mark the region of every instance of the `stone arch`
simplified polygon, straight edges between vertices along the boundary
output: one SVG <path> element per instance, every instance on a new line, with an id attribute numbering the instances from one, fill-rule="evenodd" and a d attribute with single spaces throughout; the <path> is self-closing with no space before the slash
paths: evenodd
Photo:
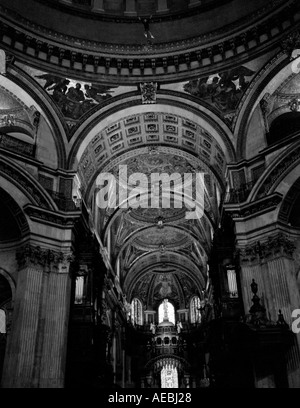
<path id="1" fill-rule="evenodd" d="M 208 108 L 201 105 L 194 98 L 190 98 L 178 92 L 172 92 L 172 94 L 167 94 L 158 99 L 158 103 L 150 106 L 141 104 L 140 95 L 133 93 L 129 93 L 116 98 L 110 103 L 98 110 L 93 114 L 80 126 L 76 130 L 72 137 L 71 144 L 72 144 L 68 160 L 70 168 L 77 170 L 78 164 L 86 148 L 96 135 L 108 126 L 127 117 L 148 112 L 162 112 L 166 114 L 172 114 L 181 116 L 194 122 L 200 122 L 212 135 L 218 142 L 223 150 L 227 162 L 234 160 L 235 154 L 233 146 L 233 137 L 231 131 L 219 117 Z"/>
<path id="2" fill-rule="evenodd" d="M 293 62 L 291 62 L 288 56 L 284 51 L 280 51 L 276 56 L 272 57 L 256 76 L 242 99 L 238 108 L 238 116 L 235 122 L 235 128 L 234 133 L 237 139 L 236 146 L 236 151 L 237 159 L 241 160 L 246 157 L 246 151 L 247 143 L 249 142 L 247 137 L 248 133 L 249 125 L 255 110 L 265 95 L 274 93 L 278 87 L 278 83 L 280 84 L 292 75 L 292 66 Z"/>
<path id="3" fill-rule="evenodd" d="M 17 98 L 27 111 L 34 109 L 40 113 L 44 119 L 46 126 L 50 129 L 53 140 L 53 144 L 57 157 L 57 166 L 64 169 L 66 165 L 66 154 L 65 145 L 67 142 L 67 126 L 64 122 L 63 117 L 49 96 L 37 83 L 33 78 L 17 66 L 9 66 L 6 76 L 2 78 L 2 85 Z"/>
<path id="4" fill-rule="evenodd" d="M 0 155 L 0 176 L 1 186 L 20 204 L 22 208 L 27 204 L 32 204 L 48 210 L 55 210 L 57 207 L 53 200 L 33 176 L 27 172 L 17 164 L 6 158 Z"/>
<path id="5" fill-rule="evenodd" d="M 300 143 L 298 143 L 289 148 L 282 154 L 274 160 L 270 166 L 266 169 L 260 178 L 259 178 L 249 196 L 248 202 L 252 202 L 256 199 L 262 198 L 275 192 L 285 195 L 290 185 L 292 185 L 300 171 Z M 292 184 L 286 184 L 283 181 L 288 178 L 294 179 Z"/>

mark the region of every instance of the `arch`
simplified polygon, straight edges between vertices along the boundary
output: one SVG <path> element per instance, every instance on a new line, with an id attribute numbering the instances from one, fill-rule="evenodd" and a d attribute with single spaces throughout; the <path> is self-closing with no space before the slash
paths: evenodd
<path id="1" fill-rule="evenodd" d="M 276 56 L 272 57 L 262 69 L 258 73 L 252 82 L 241 101 L 237 110 L 238 114 L 235 124 L 234 134 L 236 135 L 236 154 L 237 160 L 241 160 L 246 157 L 247 137 L 244 136 L 248 134 L 248 128 L 255 109 L 258 105 L 265 94 L 267 93 L 271 94 L 275 92 L 278 87 L 278 83 L 281 83 L 291 76 L 292 72 L 292 63 L 287 55 L 284 51 L 280 51 Z"/>
<path id="2" fill-rule="evenodd" d="M 156 228 L 152 225 L 150 226 L 142 227 L 132 232 L 126 237 L 124 242 L 118 253 L 118 258 L 116 259 L 116 263 L 121 256 L 123 252 L 127 247 L 129 245 L 137 238 L 137 236 L 141 235 L 146 231 L 152 228 Z M 206 251 L 202 244 L 198 241 L 198 238 L 195 233 L 181 226 L 178 226 L 169 224 L 165 224 L 165 227 L 169 227 L 186 235 L 187 238 L 190 238 L 199 245 L 206 255 Z"/>
<path id="3" fill-rule="evenodd" d="M 206 284 L 205 278 L 203 274 L 195 264 L 186 256 L 180 254 L 182 262 L 181 263 L 175 258 L 179 255 L 170 252 L 170 255 L 172 255 L 171 261 L 168 262 L 168 266 L 171 268 L 175 268 L 191 279 L 199 293 L 205 288 Z M 145 267 L 140 266 L 138 261 L 135 264 L 135 268 L 131 267 L 127 272 L 125 277 L 124 275 L 123 289 L 130 298 L 132 292 L 134 288 L 135 283 L 145 275 L 150 272 L 161 264 L 161 262 L 157 261 L 156 262 L 152 262 Z M 137 260 L 140 261 L 146 259 L 154 254 L 152 253 L 147 253 Z M 137 268 L 138 272 L 135 273 Z"/>
<path id="4" fill-rule="evenodd" d="M 213 112 L 210 109 L 199 104 L 199 100 L 175 91 L 163 94 L 158 103 L 150 106 L 141 104 L 140 94 L 134 92 L 126 94 L 113 98 L 108 105 L 100 108 L 85 121 L 82 125 L 77 128 L 72 137 L 73 144 L 68 158 L 69 167 L 76 170 L 82 156 L 85 150 L 94 137 L 102 131 L 106 127 L 126 117 L 151 111 L 156 112 L 161 112 L 183 116 L 192 121 L 200 121 L 207 131 L 212 133 L 212 135 L 218 142 L 221 146 L 228 162 L 234 160 L 235 156 L 232 133 L 225 123 Z"/>
<path id="5" fill-rule="evenodd" d="M 279 142 L 286 138 L 291 136 L 299 131 L 300 127 L 300 112 L 295 112 L 288 111 L 282 114 L 274 119 L 270 126 L 269 131 L 267 135 L 267 141 L 268 147 Z"/>
<path id="6" fill-rule="evenodd" d="M 16 285 L 15 281 L 7 271 L 1 267 L 0 268 L 0 276 L 3 276 L 9 284 L 12 296 L 11 301 L 12 299 L 12 305 L 14 302 L 16 290 Z"/>
<path id="7" fill-rule="evenodd" d="M 19 100 L 26 106 L 34 106 L 43 116 L 52 131 L 58 157 L 58 167 L 62 168 L 66 168 L 66 154 L 65 145 L 67 141 L 66 131 L 67 133 L 67 127 L 64 123 L 64 119 L 62 115 L 47 93 L 43 89 L 34 79 L 20 68 L 14 65 L 9 67 L 7 71 L 6 77 L 2 77 L 2 84 L 7 89 L 14 94 L 17 93 Z"/>
<path id="8" fill-rule="evenodd" d="M 143 323 L 143 306 L 141 300 L 136 297 L 132 299 L 131 304 L 131 319 L 132 323 L 138 325 L 142 325 Z"/>
<path id="9" fill-rule="evenodd" d="M 49 195 L 32 175 L 24 171 L 24 168 L 1 155 L 0 156 L 0 177 L 1 185 L 19 204 L 22 203 L 22 208 L 26 204 L 33 204 L 45 209 L 53 210 L 57 210 L 57 207 L 53 200 Z M 13 186 L 17 187 L 17 191 Z"/>
<path id="10" fill-rule="evenodd" d="M 158 308 L 158 324 L 162 323 L 163 321 L 167 320 L 175 325 L 176 320 L 175 317 L 175 308 L 172 302 L 168 299 L 164 299 L 160 304 Z"/>
<path id="11" fill-rule="evenodd" d="M 192 299 L 191 297 L 189 306 L 190 310 L 190 322 L 193 323 L 200 323 L 201 321 L 201 315 L 200 311 L 201 303 L 200 297 L 195 295 L 196 296 L 192 296 Z"/>
<path id="12" fill-rule="evenodd" d="M 290 226 L 291 227 L 300 227 L 300 224 L 295 226 L 291 219 L 291 216 L 298 216 L 299 210 L 299 205 L 298 207 L 300 192 L 300 176 L 299 178 L 300 164 L 297 169 L 299 169 L 288 174 L 282 181 L 278 187 L 283 195 L 283 199 L 280 206 L 277 210 L 277 218 L 280 222 Z M 294 214 L 291 212 L 294 211 Z"/>
<path id="13" fill-rule="evenodd" d="M 276 191 L 280 193 L 286 194 L 289 187 L 283 184 L 282 180 L 288 177 L 295 179 L 299 173 L 300 165 L 300 142 L 294 144 L 287 149 L 278 157 L 270 164 L 261 176 L 257 181 L 248 198 L 247 202 L 251 202 L 259 198 L 264 197 Z M 280 185 L 282 187 L 277 187 Z"/>

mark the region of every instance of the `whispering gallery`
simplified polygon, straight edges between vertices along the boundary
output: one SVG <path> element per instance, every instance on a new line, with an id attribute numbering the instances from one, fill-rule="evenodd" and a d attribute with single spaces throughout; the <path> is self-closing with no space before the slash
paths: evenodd
<path id="1" fill-rule="evenodd" d="M 0 11 L 0 375 L 2 388 L 157 388 L 300 388 L 300 1 L 294 0 L 1 0 Z M 190 174 L 189 192 L 173 187 Z M 102 175 L 110 175 L 115 183 L 103 182 Z M 189 216 L 196 209 L 200 209 L 198 216 Z M 127 170 L 119 175 L 119 167 Z"/>

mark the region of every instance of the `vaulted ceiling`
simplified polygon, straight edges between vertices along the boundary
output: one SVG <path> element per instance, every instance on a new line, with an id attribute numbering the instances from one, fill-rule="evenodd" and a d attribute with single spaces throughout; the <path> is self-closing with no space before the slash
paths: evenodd
<path id="1" fill-rule="evenodd" d="M 12 68 L 8 73 L 7 80 L 25 81 L 29 96 L 37 91 L 43 104 L 59 123 L 59 134 L 65 132 L 64 147 L 70 171 L 76 169 L 81 185 L 81 193 L 90 210 L 94 225 L 107 251 L 118 280 L 128 299 L 139 297 L 147 308 L 155 308 L 165 296 L 172 300 L 178 309 L 184 309 L 191 295 L 205 296 L 209 274 L 208 263 L 213 235 L 220 222 L 220 205 L 225 193 L 225 175 L 227 164 L 235 161 L 235 127 L 244 97 L 257 75 L 279 51 L 278 45 L 300 20 L 299 2 L 294 0 L 211 1 L 177 0 L 160 1 L 38 0 L 2 0 L 0 8 L 0 46 L 7 52 Z M 32 145 L 34 137 L 34 111 L 6 89 L 0 88 L 1 129 L 7 136 L 18 137 L 18 123 L 22 124 L 22 137 L 28 136 Z M 162 173 L 182 179 L 183 175 L 204 174 L 201 217 L 190 218 L 195 197 L 173 193 L 171 188 L 163 191 L 153 207 L 151 175 Z M 143 174 L 147 179 L 137 208 L 127 199 L 111 207 L 97 208 L 101 185 L 99 177 L 104 173 L 111 173 L 116 179 L 116 199 L 120 199 L 120 188 L 125 187 L 130 194 L 137 186 L 127 182 L 131 175 Z M 289 109 L 287 102 L 298 86 L 298 78 L 293 76 L 264 99 L 268 107 L 268 118 L 270 125 L 279 112 Z M 144 38 L 144 26 L 138 17 L 151 15 L 150 29 L 154 39 Z M 2 203 L 2 213 L 10 217 L 7 205 Z M 15 119 L 6 130 L 4 121 L 11 120 L 10 115 Z M 126 177 L 119 177 L 119 170 L 126 167 Z M 18 224 L 11 232 L 14 239 L 18 234 Z M 142 92 L 147 82 L 146 97 Z M 195 178 L 191 183 L 195 191 Z M 49 139 L 44 146 L 50 146 Z"/>
<path id="2" fill-rule="evenodd" d="M 172 1 L 164 2 L 171 11 L 167 13 L 157 9 L 151 20 L 150 29 L 155 39 L 145 39 L 143 25 L 138 17 L 147 14 L 142 10 L 150 9 L 150 1 L 137 1 L 137 7 L 129 5 L 130 1 L 93 1 L 92 6 L 85 7 L 86 2 L 29 0 L 23 3 L 18 0 L 2 0 L 0 8 L 0 25 L 5 35 L 0 35 L 0 41 L 5 49 L 12 50 L 16 56 L 45 71 L 87 80 L 99 83 L 135 84 L 143 80 L 159 80 L 170 82 L 183 78 L 216 72 L 235 66 L 239 66 L 255 57 L 269 51 L 284 33 L 289 32 L 300 17 L 296 0 L 278 0 L 274 1 L 254 0 L 247 2 L 242 0 L 197 2 L 192 0 L 178 2 Z M 134 11 L 128 15 L 118 4 L 126 4 L 127 9 L 132 7 Z"/>

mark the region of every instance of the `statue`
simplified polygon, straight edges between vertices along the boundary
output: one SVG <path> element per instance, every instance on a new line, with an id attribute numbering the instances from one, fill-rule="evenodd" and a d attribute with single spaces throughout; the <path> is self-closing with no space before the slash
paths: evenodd
<path id="1" fill-rule="evenodd" d="M 168 299 L 164 299 L 163 304 L 164 313 L 164 317 L 163 319 L 164 321 L 168 321 L 169 320 L 168 317 Z"/>
<path id="2" fill-rule="evenodd" d="M 182 328 L 183 328 L 181 321 L 177 321 L 177 329 L 178 335 L 180 333 Z"/>
<path id="3" fill-rule="evenodd" d="M 152 332 L 152 334 L 155 334 L 156 330 L 156 325 L 154 323 L 150 323 L 150 329 Z"/>
<path id="4" fill-rule="evenodd" d="M 144 26 L 144 34 L 145 38 L 149 41 L 152 41 L 150 40 L 155 38 L 154 37 L 150 30 L 150 23 L 152 16 L 152 14 L 149 18 L 145 17 L 141 18 L 140 16 L 139 19 L 143 24 Z"/>

